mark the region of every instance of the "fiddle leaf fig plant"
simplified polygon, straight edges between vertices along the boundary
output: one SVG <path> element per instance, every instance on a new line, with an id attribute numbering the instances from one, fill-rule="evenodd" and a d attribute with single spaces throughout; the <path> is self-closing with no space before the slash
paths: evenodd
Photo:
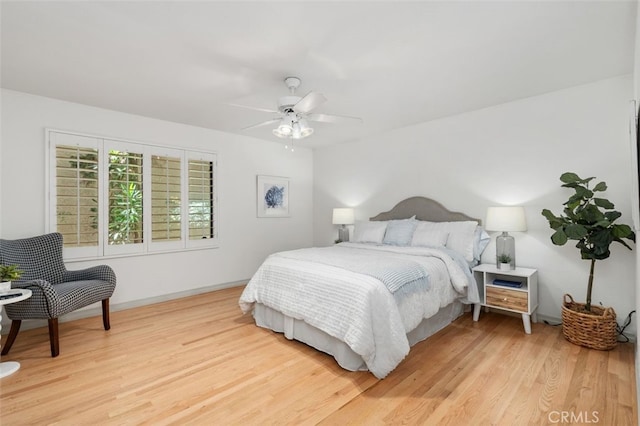
<path id="1" fill-rule="evenodd" d="M 577 241 L 576 246 L 580 251 L 582 259 L 591 261 L 585 308 L 586 311 L 591 312 L 591 298 L 593 283 L 595 261 L 605 259 L 610 256 L 610 245 L 614 242 L 620 243 L 631 251 L 632 247 L 623 240 L 635 241 L 635 234 L 628 225 L 613 223 L 622 216 L 620 212 L 614 210 L 614 204 L 605 198 L 598 197 L 596 193 L 606 191 L 607 187 L 606 182 L 600 182 L 590 189 L 590 183 L 596 177 L 581 178 L 575 173 L 568 172 L 562 174 L 560 179 L 563 183 L 562 187 L 574 189 L 574 194 L 563 204 L 565 207 L 563 213 L 558 216 L 554 215 L 549 209 L 543 209 L 542 214 L 548 221 L 551 228 L 555 231 L 551 237 L 551 241 L 556 245 L 564 245 L 570 240 Z"/>

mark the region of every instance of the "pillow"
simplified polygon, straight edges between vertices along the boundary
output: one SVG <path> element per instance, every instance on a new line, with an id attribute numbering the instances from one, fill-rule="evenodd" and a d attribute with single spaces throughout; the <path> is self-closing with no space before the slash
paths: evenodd
<path id="1" fill-rule="evenodd" d="M 416 221 L 415 216 L 409 219 L 395 220 L 389 220 L 383 240 L 383 244 L 402 246 L 406 246 L 411 243 L 413 234 L 418 222 Z"/>
<path id="2" fill-rule="evenodd" d="M 449 232 L 449 236 L 446 245 L 447 248 L 454 250 L 462 254 L 468 262 L 472 262 L 474 259 L 474 237 L 476 229 L 479 224 L 475 221 L 461 221 L 457 222 L 444 222 L 447 226 Z"/>
<path id="3" fill-rule="evenodd" d="M 441 226 L 437 226 L 437 223 L 429 222 L 419 221 L 413 234 L 411 246 L 423 246 L 444 247 L 447 241 L 449 233 Z"/>
<path id="4" fill-rule="evenodd" d="M 473 253 L 474 260 L 479 262 L 482 254 L 485 249 L 489 243 L 491 239 L 488 233 L 481 226 L 477 226 L 474 235 L 474 244 Z"/>
<path id="5" fill-rule="evenodd" d="M 387 225 L 387 221 L 356 221 L 353 242 L 370 243 L 382 243 Z"/>
<path id="6" fill-rule="evenodd" d="M 473 262 L 474 258 L 474 237 L 476 229 L 479 224 L 475 221 L 434 222 L 428 222 L 422 222 L 430 225 L 421 225 L 429 228 L 432 232 L 436 231 L 449 233 L 445 245 L 446 248 L 457 251 L 458 253 L 462 254 L 467 262 Z"/>

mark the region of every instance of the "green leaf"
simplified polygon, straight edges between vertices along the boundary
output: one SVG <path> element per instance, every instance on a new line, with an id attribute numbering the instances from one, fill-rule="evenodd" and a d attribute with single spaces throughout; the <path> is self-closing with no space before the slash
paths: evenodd
<path id="1" fill-rule="evenodd" d="M 557 229 L 555 233 L 551 236 L 551 241 L 556 245 L 565 245 L 568 240 L 567 236 L 563 230 L 562 228 L 558 229 Z"/>
<path id="2" fill-rule="evenodd" d="M 633 234 L 634 234 L 630 226 L 623 224 L 617 224 L 612 226 L 612 233 L 614 237 L 619 238 L 628 238 Z"/>
<path id="3" fill-rule="evenodd" d="M 615 207 L 613 203 L 612 203 L 608 200 L 601 198 L 593 198 L 594 203 L 598 206 L 602 208 L 608 209 L 612 209 Z"/>
<path id="4" fill-rule="evenodd" d="M 605 182 L 599 182 L 593 189 L 594 192 L 603 191 L 605 191 L 607 188 L 607 186 Z"/>
<path id="5" fill-rule="evenodd" d="M 560 180 L 566 185 L 561 185 L 563 186 L 572 187 L 569 185 L 579 184 L 588 185 L 589 182 L 595 178 L 593 177 L 586 178 L 584 179 L 580 178 L 577 174 L 570 172 L 566 172 L 561 175 Z"/>
<path id="6" fill-rule="evenodd" d="M 564 231 L 568 239 L 579 240 L 585 237 L 588 233 L 587 229 L 583 226 L 578 224 L 570 224 L 565 227 Z"/>
<path id="7" fill-rule="evenodd" d="M 613 233 L 611 228 L 606 228 L 591 233 L 588 239 L 591 244 L 593 244 L 593 249 L 594 253 L 599 254 L 603 253 L 607 251 L 614 238 Z"/>
<path id="8" fill-rule="evenodd" d="M 568 211 L 567 210 L 572 214 L 574 210 L 582 204 L 583 200 L 581 197 L 573 195 L 568 201 L 564 203 L 566 205 L 565 214 L 569 215 Z"/>
<path id="9" fill-rule="evenodd" d="M 560 217 L 556 217 L 550 210 L 546 209 L 544 209 L 541 213 L 548 221 L 551 228 L 555 230 L 559 227 L 564 226 L 562 225 L 566 222 Z"/>
<path id="10" fill-rule="evenodd" d="M 578 182 L 583 180 L 576 174 L 571 172 L 565 172 L 560 176 L 560 180 L 565 183 L 573 183 Z"/>
<path id="11" fill-rule="evenodd" d="M 586 224 L 592 225 L 606 218 L 603 213 L 599 210 L 597 206 L 589 204 L 581 211 L 580 216 L 580 221 L 582 221 Z"/>
<path id="12" fill-rule="evenodd" d="M 592 197 L 594 195 L 592 191 L 587 188 L 583 186 L 578 186 L 574 188 L 576 192 L 575 196 L 574 197 L 578 196 L 584 199 L 588 199 Z"/>
<path id="13" fill-rule="evenodd" d="M 604 214 L 607 220 L 612 223 L 622 215 L 620 212 L 616 211 L 609 211 Z"/>

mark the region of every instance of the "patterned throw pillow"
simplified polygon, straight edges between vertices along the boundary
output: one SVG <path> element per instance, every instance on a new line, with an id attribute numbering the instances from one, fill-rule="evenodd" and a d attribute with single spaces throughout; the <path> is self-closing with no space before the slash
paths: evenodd
<path id="1" fill-rule="evenodd" d="M 389 220 L 383 242 L 384 244 L 400 246 L 406 246 L 410 244 L 418 222 L 413 218 L 408 219 L 398 220 Z"/>

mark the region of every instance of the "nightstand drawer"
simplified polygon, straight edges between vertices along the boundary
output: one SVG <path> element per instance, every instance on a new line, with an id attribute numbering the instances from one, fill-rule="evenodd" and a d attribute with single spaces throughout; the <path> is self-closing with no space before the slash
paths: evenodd
<path id="1" fill-rule="evenodd" d="M 521 312 L 529 312 L 528 301 L 528 293 L 523 291 L 519 291 L 508 289 L 499 288 L 487 286 L 486 289 L 486 303 L 487 305 L 509 309 Z"/>

